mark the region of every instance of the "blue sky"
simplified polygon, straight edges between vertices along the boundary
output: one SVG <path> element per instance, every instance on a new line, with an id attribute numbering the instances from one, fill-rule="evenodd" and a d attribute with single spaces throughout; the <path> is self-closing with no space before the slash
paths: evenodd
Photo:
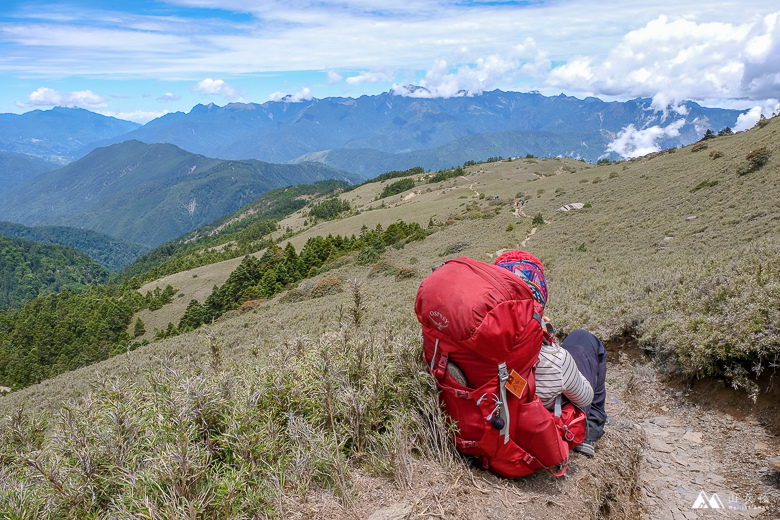
<path id="1" fill-rule="evenodd" d="M 113 0 L 40 2 L 3 0 L 0 10 L 0 112 L 18 113 L 60 105 L 81 107 L 141 123 L 171 111 L 189 111 L 196 103 L 263 102 L 289 95 L 296 99 L 375 94 L 393 89 L 399 94 L 436 96 L 473 95 L 496 88 L 609 99 L 652 97 L 658 110 L 681 110 L 679 103 L 687 98 L 711 106 L 753 109 L 753 115 L 775 111 L 780 95 L 780 13 L 777 2 L 655 0 L 624 7 L 613 1 L 552 0 L 548 1 L 372 0 L 168 0 Z M 425 85 L 427 93 L 405 91 L 408 84 Z"/>

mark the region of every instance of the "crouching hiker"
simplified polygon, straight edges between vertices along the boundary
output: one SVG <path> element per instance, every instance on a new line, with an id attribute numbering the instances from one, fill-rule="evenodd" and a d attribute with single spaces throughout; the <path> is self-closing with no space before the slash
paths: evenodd
<path id="1" fill-rule="evenodd" d="M 549 317 L 544 316 L 543 320 L 547 329 L 536 369 L 536 393 L 547 410 L 554 411 L 561 406 L 560 395 L 586 413 L 586 438 L 573 449 L 592 458 L 596 442 L 603 436 L 606 419 L 605 406 L 606 351 L 600 340 L 593 334 L 583 329 L 578 329 L 569 334 L 560 345 L 554 340 Z M 548 294 L 542 263 L 531 254 L 518 250 L 502 254 L 494 264 L 516 274 L 527 284 L 533 295 L 535 311 L 542 317 Z"/>

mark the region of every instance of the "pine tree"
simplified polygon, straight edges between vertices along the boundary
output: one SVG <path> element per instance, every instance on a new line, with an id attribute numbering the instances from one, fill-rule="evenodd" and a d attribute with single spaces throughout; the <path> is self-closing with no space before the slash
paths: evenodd
<path id="1" fill-rule="evenodd" d="M 134 326 L 133 333 L 133 338 L 136 338 L 145 334 L 146 331 L 145 326 L 143 322 L 140 318 L 137 318 L 137 319 Z"/>

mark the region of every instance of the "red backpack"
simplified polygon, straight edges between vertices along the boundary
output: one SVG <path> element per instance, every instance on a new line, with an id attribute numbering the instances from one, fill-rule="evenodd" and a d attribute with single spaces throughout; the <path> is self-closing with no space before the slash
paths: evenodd
<path id="1" fill-rule="evenodd" d="M 423 280 L 417 293 L 415 311 L 422 326 L 424 358 L 440 389 L 440 402 L 452 422 L 456 423 L 455 445 L 459 451 L 479 458 L 485 468 L 509 478 L 527 475 L 544 468 L 557 476 L 563 475 L 567 469 L 569 450 L 585 439 L 585 413 L 570 404 L 560 407 L 560 399 L 556 404 L 556 414 L 550 413 L 542 404 L 535 391 L 535 370 L 544 336 L 547 332 L 543 330 L 541 316 L 534 310 L 532 293 L 520 278 L 506 269 L 462 256 L 447 262 Z"/>

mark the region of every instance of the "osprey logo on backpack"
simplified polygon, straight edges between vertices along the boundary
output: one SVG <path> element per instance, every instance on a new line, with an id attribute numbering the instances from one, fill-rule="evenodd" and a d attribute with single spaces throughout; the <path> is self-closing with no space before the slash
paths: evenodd
<path id="1" fill-rule="evenodd" d="M 429 315 L 434 325 L 441 331 L 449 325 L 449 321 L 444 315 L 437 311 L 430 311 Z"/>

